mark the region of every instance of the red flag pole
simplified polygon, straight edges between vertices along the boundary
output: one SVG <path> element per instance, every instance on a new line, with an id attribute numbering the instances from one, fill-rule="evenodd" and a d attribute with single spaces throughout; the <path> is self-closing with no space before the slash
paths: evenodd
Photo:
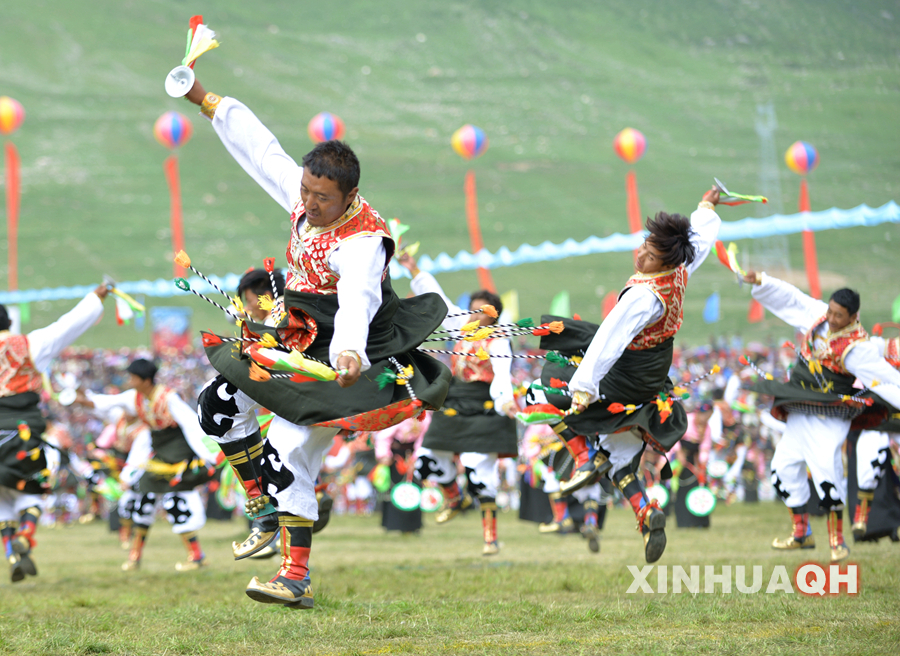
<path id="1" fill-rule="evenodd" d="M 626 176 L 627 210 L 629 229 L 632 234 L 642 231 L 642 227 L 641 214 L 638 191 L 635 172 L 631 169 Z"/>
<path id="2" fill-rule="evenodd" d="M 473 171 L 469 170 L 466 175 L 465 182 L 466 209 L 468 228 L 474 255 L 484 249 L 479 223 L 475 175 Z M 477 273 L 480 286 L 495 294 L 496 289 L 489 270 L 483 267 L 477 267 Z"/>
<path id="3" fill-rule="evenodd" d="M 20 159 L 16 148 L 13 143 L 7 141 L 5 150 L 6 158 L 6 194 L 8 241 L 8 287 L 9 291 L 16 290 L 18 285 L 17 276 L 17 243 L 20 178 Z"/>
<path id="4" fill-rule="evenodd" d="M 814 234 L 811 230 L 804 230 L 802 234 L 803 238 L 803 247 L 806 271 L 811 296 L 817 299 L 821 299 L 821 291 L 817 261 L 817 253 Z M 801 179 L 799 203 L 799 212 L 811 212 L 810 205 L 807 181 L 805 177 Z"/>
<path id="5" fill-rule="evenodd" d="M 164 170 L 170 192 L 170 205 L 172 240 L 173 253 L 177 254 L 184 249 L 184 243 L 181 199 L 177 156 L 173 154 L 164 161 Z M 173 268 L 173 277 L 184 277 L 187 271 L 176 263 Z"/>

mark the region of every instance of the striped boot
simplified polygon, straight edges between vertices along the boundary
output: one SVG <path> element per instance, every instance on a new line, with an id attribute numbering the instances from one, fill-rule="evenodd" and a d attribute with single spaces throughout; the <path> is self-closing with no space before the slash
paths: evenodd
<path id="1" fill-rule="evenodd" d="M 313 609 L 314 601 L 309 573 L 308 562 L 311 547 L 313 520 L 285 513 L 279 512 L 277 516 L 281 534 L 282 550 L 282 564 L 274 578 L 267 582 L 260 581 L 258 577 L 254 577 L 246 588 L 246 594 L 252 599 L 261 603 L 280 604 L 292 609 Z"/>

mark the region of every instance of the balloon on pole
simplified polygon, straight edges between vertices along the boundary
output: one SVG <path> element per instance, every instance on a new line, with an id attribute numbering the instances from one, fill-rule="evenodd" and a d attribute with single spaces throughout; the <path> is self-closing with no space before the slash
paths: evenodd
<path id="1" fill-rule="evenodd" d="M 455 152 L 465 159 L 470 160 L 478 157 L 486 151 L 488 146 L 488 140 L 483 130 L 470 124 L 466 124 L 457 130 L 451 137 L 451 144 Z M 467 222 L 473 254 L 477 255 L 484 247 L 479 222 L 476 184 L 474 171 L 470 170 L 466 173 L 464 189 L 465 193 Z M 496 289 L 489 270 L 483 267 L 478 267 L 477 272 L 480 286 L 496 294 Z"/>
<path id="2" fill-rule="evenodd" d="M 799 207 L 799 212 L 807 212 L 811 210 L 806 176 L 818 166 L 819 156 L 815 148 L 807 142 L 797 141 L 789 147 L 785 154 L 785 162 L 792 171 L 802 176 L 800 188 Z M 814 234 L 811 230 L 804 230 L 802 234 L 805 265 L 811 296 L 817 299 L 821 299 L 821 290 L 817 260 L 817 253 Z"/>
<path id="3" fill-rule="evenodd" d="M 5 145 L 6 187 L 6 199 L 8 238 L 8 287 L 10 291 L 17 289 L 17 238 L 19 214 L 20 186 L 20 160 L 17 149 L 10 140 Z M 7 96 L 0 96 L 0 133 L 6 136 L 12 135 L 23 123 L 25 116 L 25 111 L 21 104 L 14 99 Z"/>
<path id="4" fill-rule="evenodd" d="M 177 154 L 173 153 L 165 161 L 163 167 L 170 193 L 170 222 L 172 233 L 172 246 L 174 254 L 184 250 L 184 244 L 181 197 Z M 174 151 L 185 144 L 191 138 L 193 130 L 192 125 L 186 117 L 177 112 L 171 111 L 165 113 L 159 117 L 154 125 L 154 135 L 158 142 L 168 149 Z M 186 270 L 176 263 L 173 267 L 173 277 L 179 278 L 185 276 Z"/>
<path id="5" fill-rule="evenodd" d="M 311 140 L 315 143 L 319 143 L 331 140 L 339 140 L 343 138 L 345 131 L 344 122 L 337 116 L 328 112 L 321 112 L 312 118 L 308 125 L 308 133 Z"/>
<path id="6" fill-rule="evenodd" d="M 645 153 L 646 147 L 646 139 L 640 131 L 627 127 L 616 135 L 613 141 L 613 147 L 616 154 L 625 162 L 632 165 L 639 161 Z M 642 232 L 642 224 L 636 176 L 633 170 L 629 170 L 626 176 L 627 214 L 630 233 Z"/>

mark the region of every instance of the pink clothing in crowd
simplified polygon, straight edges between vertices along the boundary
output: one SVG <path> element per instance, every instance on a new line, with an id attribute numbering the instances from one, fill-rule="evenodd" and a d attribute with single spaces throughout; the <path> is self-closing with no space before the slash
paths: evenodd
<path id="1" fill-rule="evenodd" d="M 416 450 L 420 447 L 425 433 L 429 427 L 432 412 L 422 414 L 422 419 L 414 418 L 408 419 L 391 427 L 373 434 L 376 460 L 380 460 L 392 458 L 391 445 L 394 440 L 405 443 L 413 443 Z"/>

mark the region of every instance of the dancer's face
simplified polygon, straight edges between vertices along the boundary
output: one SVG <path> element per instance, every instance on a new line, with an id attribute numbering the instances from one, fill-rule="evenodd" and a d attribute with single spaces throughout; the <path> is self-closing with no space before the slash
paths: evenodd
<path id="1" fill-rule="evenodd" d="M 304 169 L 301 180 L 301 199 L 305 208 L 307 221 L 311 226 L 322 227 L 329 225 L 340 218 L 355 199 L 358 191 L 358 186 L 345 195 L 340 189 L 337 182 L 326 177 L 316 177 Z"/>
<path id="2" fill-rule="evenodd" d="M 649 274 L 657 273 L 666 269 L 661 252 L 648 240 L 645 240 L 637 250 L 637 255 L 635 259 L 635 268 L 638 273 Z"/>
<path id="3" fill-rule="evenodd" d="M 269 312 L 262 310 L 259 306 L 259 296 L 251 290 L 248 289 L 243 292 L 244 300 L 244 307 L 248 315 L 256 322 L 264 322 L 269 315 Z"/>
<path id="4" fill-rule="evenodd" d="M 496 319 L 485 313 L 481 312 L 477 312 L 472 315 L 472 320 L 478 320 L 480 326 L 484 327 L 495 323 Z M 484 299 L 476 298 L 471 300 L 469 308 L 471 312 L 478 310 L 488 302 Z"/>
<path id="5" fill-rule="evenodd" d="M 847 309 L 833 300 L 831 300 L 826 311 L 826 319 L 828 323 L 830 332 L 835 333 L 846 327 L 856 320 L 858 313 L 851 315 Z"/>

